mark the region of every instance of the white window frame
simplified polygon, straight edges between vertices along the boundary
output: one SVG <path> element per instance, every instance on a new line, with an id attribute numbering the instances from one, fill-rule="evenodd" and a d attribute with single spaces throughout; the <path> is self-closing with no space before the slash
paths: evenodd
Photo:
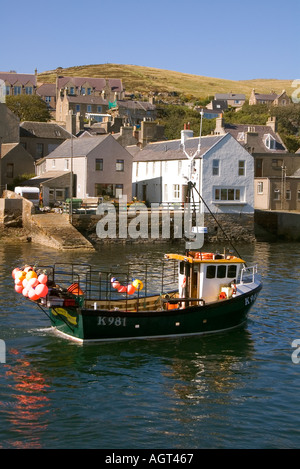
<path id="1" fill-rule="evenodd" d="M 212 162 L 212 175 L 215 176 L 219 176 L 220 174 L 220 160 L 218 159 L 213 159 Z"/>
<path id="2" fill-rule="evenodd" d="M 263 194 L 263 181 L 259 181 L 257 184 L 257 194 Z"/>

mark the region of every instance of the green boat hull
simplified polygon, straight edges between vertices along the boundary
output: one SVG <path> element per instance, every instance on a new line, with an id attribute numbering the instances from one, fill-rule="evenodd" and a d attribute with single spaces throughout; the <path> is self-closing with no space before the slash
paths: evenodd
<path id="1" fill-rule="evenodd" d="M 118 310 L 98 310 L 69 307 L 50 307 L 50 317 L 52 325 L 56 330 L 70 338 L 81 341 L 106 341 L 151 338 L 173 337 L 213 333 L 237 327 L 246 321 L 249 310 L 253 305 L 261 288 L 261 284 L 252 291 L 229 299 L 201 306 L 190 306 L 183 309 L 177 309 L 158 311 L 129 312 Z"/>

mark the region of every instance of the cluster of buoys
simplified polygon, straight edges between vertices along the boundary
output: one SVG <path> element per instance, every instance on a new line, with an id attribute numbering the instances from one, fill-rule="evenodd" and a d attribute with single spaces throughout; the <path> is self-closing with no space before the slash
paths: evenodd
<path id="1" fill-rule="evenodd" d="M 15 290 L 17 293 L 21 293 L 26 297 L 34 301 L 44 297 L 48 294 L 48 289 L 47 285 L 48 277 L 45 272 L 39 273 L 34 270 L 31 266 L 25 266 L 23 269 L 15 268 L 12 272 L 12 276 L 14 280 L 15 284 Z"/>
<path id="2" fill-rule="evenodd" d="M 131 284 L 126 285 L 128 286 L 121 285 L 119 281 L 114 277 L 111 278 L 111 283 L 112 287 L 118 291 L 120 293 L 126 293 L 130 295 L 133 295 L 136 291 L 137 290 L 139 291 L 143 289 L 143 285 L 142 281 L 138 279 L 134 279 Z"/>

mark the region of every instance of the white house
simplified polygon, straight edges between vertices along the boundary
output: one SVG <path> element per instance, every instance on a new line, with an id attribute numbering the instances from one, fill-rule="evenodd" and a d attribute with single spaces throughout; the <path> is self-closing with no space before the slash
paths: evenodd
<path id="1" fill-rule="evenodd" d="M 106 134 L 102 136 L 89 136 L 80 138 L 68 139 L 47 156 L 37 162 L 37 176 L 30 180 L 31 184 L 43 185 L 43 196 L 49 190 L 49 199 L 44 200 L 45 204 L 57 201 L 63 201 L 70 196 L 70 178 L 72 172 L 73 178 L 73 196 L 82 199 L 90 197 L 106 197 L 114 199 L 124 196 L 131 200 L 132 183 L 131 179 L 132 171 L 132 157 L 125 148 L 120 145 L 112 135 Z"/>
<path id="2" fill-rule="evenodd" d="M 254 161 L 252 156 L 229 134 L 218 136 L 205 136 L 201 138 L 201 154 L 195 158 L 194 169 L 196 188 L 201 194 L 212 213 L 254 213 Z M 133 156 L 133 196 L 149 203 L 176 203 L 185 201 L 187 192 L 187 180 L 184 175 L 188 175 L 189 162 L 182 149 L 182 139 L 155 143 L 150 143 L 142 149 L 132 146 L 126 148 Z M 191 131 L 182 131 L 190 133 L 190 137 L 185 142 L 185 147 L 188 154 L 194 154 L 199 144 L 199 138 L 191 137 Z"/>

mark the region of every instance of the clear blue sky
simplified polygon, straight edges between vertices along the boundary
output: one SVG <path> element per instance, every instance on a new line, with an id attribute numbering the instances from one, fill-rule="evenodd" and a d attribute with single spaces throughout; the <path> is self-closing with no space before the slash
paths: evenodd
<path id="1" fill-rule="evenodd" d="M 111 63 L 140 65 L 211 77 L 238 80 L 260 78 L 295 79 L 300 78 L 300 36 L 299 32 L 300 0 L 279 0 L 189 0 L 152 0 L 148 2 L 133 0 L 102 0 L 78 1 L 52 0 L 48 2 L 38 0 L 16 1 L 11 3 L 7 1 L 2 4 L 0 10 L 0 71 L 15 70 L 19 73 L 34 73 L 35 67 L 40 72 L 54 69 L 59 66 L 66 67 L 92 64 Z"/>

